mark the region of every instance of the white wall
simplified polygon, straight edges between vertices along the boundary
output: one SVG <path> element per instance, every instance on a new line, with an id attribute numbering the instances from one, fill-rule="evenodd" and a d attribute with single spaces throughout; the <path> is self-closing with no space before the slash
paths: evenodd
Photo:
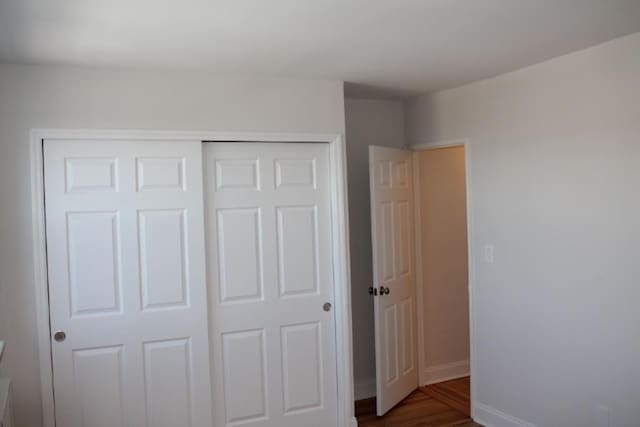
<path id="1" fill-rule="evenodd" d="M 373 284 L 372 271 L 372 260 L 368 150 L 369 145 L 405 147 L 403 102 L 386 100 L 348 99 L 345 101 L 347 145 L 348 176 L 351 241 L 352 294 L 354 343 L 354 371 L 356 400 L 375 395 L 375 351 L 373 305 L 373 299 L 368 294 L 368 288 Z"/>
<path id="2" fill-rule="evenodd" d="M 424 349 L 425 358 L 421 362 L 425 369 L 427 383 L 434 383 L 469 374 L 469 327 L 467 227 L 465 150 L 463 146 L 452 147 L 420 151 L 417 155 L 420 174 L 419 189 L 421 250 L 419 262 L 422 266 Z"/>
<path id="3" fill-rule="evenodd" d="M 595 423 L 595 405 L 602 404 L 611 408 L 611 427 L 637 427 L 640 419 L 640 161 L 640 33 L 499 77 L 411 101 L 408 112 L 408 136 L 413 143 L 470 137 L 471 141 L 471 190 L 474 231 L 472 237 L 475 272 L 474 314 L 476 354 L 472 354 L 476 368 L 474 380 L 476 414 L 495 425 L 516 426 L 491 408 L 543 427 L 601 427 Z M 483 245 L 495 244 L 495 264 L 482 262 Z"/>
<path id="4" fill-rule="evenodd" d="M 72 68 L 0 65 L 0 242 L 0 337 L 8 342 L 2 372 L 14 380 L 16 426 L 37 427 L 41 425 L 41 409 L 34 299 L 31 244 L 29 134 L 30 128 L 69 128 L 252 131 L 344 133 L 344 104 L 342 83 L 334 81 L 308 81 L 249 78 L 234 78 L 192 73 L 131 72 Z"/>

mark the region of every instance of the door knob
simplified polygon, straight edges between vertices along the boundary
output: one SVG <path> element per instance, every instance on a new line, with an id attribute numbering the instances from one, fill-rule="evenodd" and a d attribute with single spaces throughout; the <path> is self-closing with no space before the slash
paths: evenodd
<path id="1" fill-rule="evenodd" d="M 331 303 L 327 302 L 323 305 L 323 309 L 325 312 L 329 312 L 330 311 L 332 306 Z"/>
<path id="2" fill-rule="evenodd" d="M 66 333 L 63 331 L 56 331 L 54 335 L 54 340 L 57 342 L 63 342 L 66 338 Z"/>
<path id="3" fill-rule="evenodd" d="M 386 289 L 384 286 L 380 286 L 380 292 L 379 290 L 380 295 L 388 295 L 390 292 L 390 288 L 386 287 Z"/>

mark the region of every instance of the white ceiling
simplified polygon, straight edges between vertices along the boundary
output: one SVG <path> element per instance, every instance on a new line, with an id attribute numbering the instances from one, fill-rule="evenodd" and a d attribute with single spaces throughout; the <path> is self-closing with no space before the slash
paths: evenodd
<path id="1" fill-rule="evenodd" d="M 640 0 L 199 0 L 0 0 L 0 62 L 65 64 L 141 68 L 201 69 L 220 73 L 261 74 L 291 77 L 340 79 L 350 83 L 347 87 L 351 96 L 381 94 L 404 96 L 456 86 L 509 71 L 628 34 L 640 31 Z"/>

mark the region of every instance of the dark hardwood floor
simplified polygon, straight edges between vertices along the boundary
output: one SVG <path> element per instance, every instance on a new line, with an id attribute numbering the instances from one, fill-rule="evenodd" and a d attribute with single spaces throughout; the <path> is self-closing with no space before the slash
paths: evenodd
<path id="1" fill-rule="evenodd" d="M 449 427 L 453 426 L 464 427 L 482 427 L 469 418 L 469 377 L 432 385 L 415 391 L 403 401 L 382 417 L 376 417 L 375 412 L 375 398 L 364 400 L 356 402 L 356 413 L 359 427 Z"/>

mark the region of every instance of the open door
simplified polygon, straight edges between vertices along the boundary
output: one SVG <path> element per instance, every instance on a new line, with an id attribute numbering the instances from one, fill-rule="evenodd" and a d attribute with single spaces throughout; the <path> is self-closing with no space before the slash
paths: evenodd
<path id="1" fill-rule="evenodd" d="M 369 151 L 374 285 L 370 291 L 374 298 L 376 354 L 377 410 L 379 416 L 384 414 L 418 387 L 416 340 L 416 291 L 415 284 L 414 207 L 412 151 L 370 146 Z"/>

